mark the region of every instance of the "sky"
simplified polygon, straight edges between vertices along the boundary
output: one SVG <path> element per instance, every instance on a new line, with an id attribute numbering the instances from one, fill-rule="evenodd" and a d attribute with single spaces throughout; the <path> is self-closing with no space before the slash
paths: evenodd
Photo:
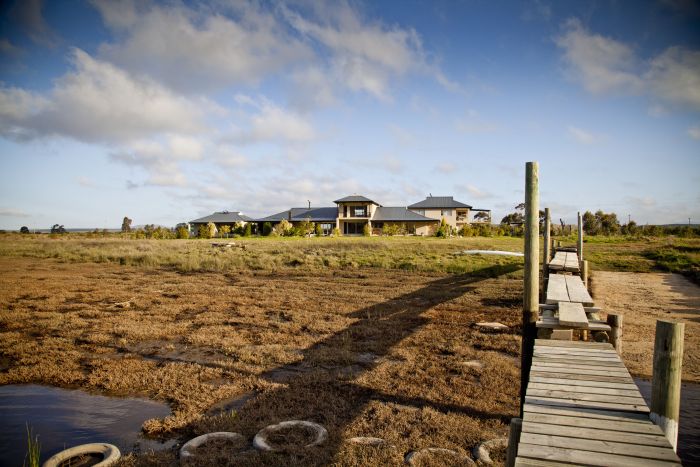
<path id="1" fill-rule="evenodd" d="M 125 215 L 137 225 L 151 223 L 169 226 L 227 209 L 258 218 L 296 206 L 332 206 L 335 199 L 358 193 L 387 206 L 407 206 L 432 195 L 449 196 L 477 208 L 492 209 L 495 223 L 524 199 L 524 163 L 539 161 L 541 207 L 550 207 L 554 221 L 575 222 L 577 210 L 616 212 L 621 220 L 657 224 L 700 222 L 700 2 L 691 0 L 637 1 L 343 1 L 121 1 L 105 0 L 48 2 L 26 0 L 3 2 L 0 7 L 0 229 L 47 228 L 56 223 L 75 228 L 119 227 Z"/>

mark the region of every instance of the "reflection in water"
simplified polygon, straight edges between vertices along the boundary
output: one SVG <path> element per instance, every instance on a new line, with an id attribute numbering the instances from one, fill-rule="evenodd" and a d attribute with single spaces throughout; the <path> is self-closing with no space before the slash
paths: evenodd
<path id="1" fill-rule="evenodd" d="M 42 461 L 65 448 L 92 442 L 106 442 L 116 445 L 123 453 L 132 451 L 135 445 L 143 443 L 143 438 L 139 436 L 142 424 L 146 419 L 166 417 L 170 412 L 167 405 L 144 399 L 106 397 L 77 390 L 70 390 L 34 385 L 10 385 L 0 387 L 0 461 L 0 466 L 11 465 L 22 465 L 27 445 L 26 423 L 30 424 L 34 433 L 39 435 Z"/>
<path id="2" fill-rule="evenodd" d="M 681 399 L 678 444 L 677 451 L 684 465 L 700 465 L 700 385 L 698 384 L 683 382 L 681 390 Z M 651 405 L 651 381 L 637 378 L 634 380 L 647 404 Z"/>

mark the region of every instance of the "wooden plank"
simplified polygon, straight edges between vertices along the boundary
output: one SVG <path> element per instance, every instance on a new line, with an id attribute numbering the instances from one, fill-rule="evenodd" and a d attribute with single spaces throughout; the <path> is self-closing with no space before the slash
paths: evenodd
<path id="1" fill-rule="evenodd" d="M 561 302 L 569 302 L 569 297 L 566 285 L 565 275 L 551 274 L 547 284 L 547 293 L 546 304 L 555 304 Z"/>
<path id="2" fill-rule="evenodd" d="M 559 325 L 568 326 L 575 328 L 588 328 L 588 319 L 581 303 L 575 303 L 559 302 Z"/>
<path id="3" fill-rule="evenodd" d="M 574 427 L 568 426 L 547 424 L 534 422 L 527 422 L 523 424 L 522 433 L 528 433 L 573 438 L 578 438 L 598 440 L 603 440 L 607 442 L 613 442 L 626 443 L 634 445 L 651 446 L 663 448 L 672 448 L 663 433 L 657 434 L 631 433 L 621 431 L 607 430 L 596 427 Z"/>
<path id="4" fill-rule="evenodd" d="M 562 363 L 574 363 L 592 366 L 625 366 L 621 361 L 611 358 L 587 357 L 568 356 L 565 354 L 557 354 L 543 355 L 537 352 L 533 357 L 541 361 L 557 362 Z"/>
<path id="5" fill-rule="evenodd" d="M 573 372 L 581 374 L 606 376 L 625 377 L 629 377 L 629 374 L 626 369 L 622 370 L 614 369 L 605 369 L 598 367 L 586 368 L 581 365 L 574 365 L 556 364 L 554 363 L 548 364 L 537 361 L 533 361 L 532 370 L 539 371 L 545 371 L 555 373 L 568 373 Z"/>
<path id="6" fill-rule="evenodd" d="M 580 269 L 580 265 L 578 257 L 576 253 L 568 253 L 567 251 L 564 264 L 564 270 L 568 272 L 573 272 L 578 273 Z"/>
<path id="7" fill-rule="evenodd" d="M 586 289 L 581 279 L 577 276 L 564 276 L 567 287 L 567 292 L 569 297 L 569 301 L 581 303 L 585 306 L 593 306 L 593 300 L 592 298 Z"/>
<path id="8" fill-rule="evenodd" d="M 584 386 L 577 386 L 565 384 L 559 384 L 539 383 L 530 381 L 528 385 L 528 391 L 533 390 L 538 390 L 559 391 L 575 393 L 594 394 L 616 396 L 641 397 L 638 388 L 630 389 L 607 388 Z"/>
<path id="9" fill-rule="evenodd" d="M 604 382 L 622 383 L 627 384 L 633 383 L 632 379 L 629 377 L 592 375 L 576 373 L 571 373 L 551 372 L 544 370 L 537 370 L 533 369 L 531 372 L 531 377 L 538 377 L 555 378 L 577 380 L 597 381 Z"/>
<path id="10" fill-rule="evenodd" d="M 525 465 L 523 464 L 517 464 L 517 459 L 523 458 L 532 459 L 530 458 L 573 464 L 598 466 L 619 467 L 641 466 L 646 467 L 662 467 L 679 466 L 681 465 L 679 460 L 675 462 L 655 459 L 646 459 L 614 454 L 604 453 L 593 453 L 590 451 L 553 447 L 523 443 L 521 442 L 518 448 L 518 457 L 516 460 L 516 465 Z"/>
<path id="11" fill-rule="evenodd" d="M 521 437 L 521 443 L 550 447 L 590 451 L 594 452 L 596 456 L 605 453 L 620 455 L 635 458 L 662 460 L 672 462 L 676 462 L 680 460 L 673 450 L 670 447 L 664 448 L 634 444 L 621 443 L 589 439 L 573 438 L 562 436 L 552 436 L 522 432 Z"/>
<path id="12" fill-rule="evenodd" d="M 546 318 L 541 318 L 536 325 L 539 328 L 564 329 L 571 329 L 571 326 L 564 326 L 560 325 L 558 319 Z M 611 330 L 610 326 L 606 324 L 602 324 L 595 322 L 589 321 L 588 330 L 595 331 L 609 331 Z"/>
<path id="13" fill-rule="evenodd" d="M 539 384 L 539 383 L 563 385 L 571 387 L 612 388 L 613 389 L 634 390 L 638 391 L 637 386 L 632 382 L 614 382 L 591 380 L 577 380 L 569 378 L 542 377 L 538 376 L 532 376 L 530 379 L 530 383 L 534 383 Z"/>
<path id="14" fill-rule="evenodd" d="M 598 349 L 610 350 L 614 351 L 614 348 L 609 343 L 587 342 L 578 341 L 566 342 L 555 342 L 544 339 L 536 339 L 535 344 L 536 346 L 549 347 L 562 347 L 575 348 Z"/>
<path id="15" fill-rule="evenodd" d="M 645 413 L 650 413 L 646 404 L 629 404 L 610 402 L 587 401 L 570 398 L 545 397 L 537 396 L 526 396 L 525 401 L 532 404 L 568 407 L 583 408 L 608 409 L 618 411 L 623 411 Z"/>
<path id="16" fill-rule="evenodd" d="M 538 459 L 532 459 L 520 457 L 517 457 L 514 466 L 517 467 L 541 467 L 566 466 L 572 464 L 564 464 L 560 462 L 553 461 L 549 461 Z"/>
<path id="17" fill-rule="evenodd" d="M 538 423 L 544 423 L 552 425 L 559 425 L 572 427 L 591 428 L 606 430 L 619 431 L 629 433 L 635 433 L 650 434 L 664 436 L 663 431 L 656 425 L 650 422 L 646 423 L 640 423 L 636 421 L 609 420 L 586 418 L 571 416 L 555 415 L 526 412 L 523 419 L 525 423 L 533 422 Z"/>
<path id="18" fill-rule="evenodd" d="M 568 407 L 532 404 L 526 403 L 524 406 L 524 412 L 536 413 L 553 415 L 574 416 L 581 418 L 585 418 L 641 423 L 647 424 L 651 423 L 647 413 L 619 411 L 580 407 Z"/>
<path id="19" fill-rule="evenodd" d="M 545 389 L 532 389 L 528 387 L 527 395 L 533 397 L 539 397 L 563 399 L 579 401 L 596 402 L 610 403 L 630 405 L 647 405 L 644 400 L 639 394 L 635 395 L 622 395 L 612 396 L 608 394 L 586 393 L 582 392 Z"/>
<path id="20" fill-rule="evenodd" d="M 619 355 L 613 350 L 592 349 L 570 348 L 563 348 L 539 346 L 533 350 L 541 354 L 554 355 L 568 355 L 584 357 L 598 357 L 615 358 L 619 359 Z"/>

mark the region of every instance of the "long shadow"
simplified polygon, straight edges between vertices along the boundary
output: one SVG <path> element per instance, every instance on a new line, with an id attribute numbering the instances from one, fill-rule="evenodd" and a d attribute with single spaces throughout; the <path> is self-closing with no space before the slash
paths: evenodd
<path id="1" fill-rule="evenodd" d="M 329 430 L 329 440 L 324 449 L 316 451 L 314 458 L 303 458 L 303 464 L 328 465 L 342 444 L 341 434 L 371 400 L 384 400 L 417 407 L 430 406 L 442 412 L 457 412 L 486 419 L 496 419 L 507 423 L 509 415 L 483 412 L 472 408 L 441 404 L 420 398 L 407 398 L 379 393 L 371 389 L 354 384 L 352 380 L 364 372 L 370 371 L 377 366 L 376 360 L 360 366 L 352 364 L 352 356 L 369 353 L 379 358 L 387 355 L 393 347 L 430 321 L 422 314 L 434 306 L 457 298 L 475 289 L 480 281 L 513 272 L 521 268 L 518 264 L 492 266 L 468 275 L 455 275 L 433 281 L 420 289 L 382 303 L 360 308 L 348 316 L 359 319 L 349 326 L 305 350 L 301 361 L 292 366 L 287 365 L 265 372 L 262 377 L 274 380 L 281 373 L 295 373 L 293 369 L 304 370 L 283 381 L 285 386 L 262 394 L 247 403 L 239 412 L 238 428 L 250 434 L 269 424 L 291 419 L 311 420 L 322 424 Z M 324 362 L 332 361 L 337 368 L 338 355 L 345 355 L 354 370 L 350 375 L 324 367 Z M 260 458 L 256 462 L 288 464 L 294 459 L 281 454 L 276 456 Z M 317 371 L 305 371 L 312 367 Z"/>

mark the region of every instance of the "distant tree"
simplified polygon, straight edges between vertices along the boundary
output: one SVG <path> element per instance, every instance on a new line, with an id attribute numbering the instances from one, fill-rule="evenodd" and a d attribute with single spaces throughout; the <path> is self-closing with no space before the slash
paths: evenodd
<path id="1" fill-rule="evenodd" d="M 400 230 L 398 225 L 394 223 L 384 223 L 384 226 L 382 230 L 384 235 L 391 236 L 398 235 Z"/>
<path id="2" fill-rule="evenodd" d="M 583 230 L 586 235 L 597 235 L 600 230 L 600 225 L 596 216 L 591 213 L 590 211 L 586 211 L 582 217 Z"/>
<path id="3" fill-rule="evenodd" d="M 29 234 L 30 232 L 27 226 L 22 226 L 20 229 L 20 233 L 25 234 Z"/>
<path id="4" fill-rule="evenodd" d="M 263 236 L 269 236 L 272 232 L 272 226 L 270 222 L 265 222 L 263 225 L 262 232 Z"/>
<path id="5" fill-rule="evenodd" d="M 67 233 L 67 232 L 63 225 L 55 224 L 52 227 L 50 232 L 53 234 L 63 234 Z"/>
<path id="6" fill-rule="evenodd" d="M 601 209 L 595 213 L 595 215 L 600 225 L 602 233 L 605 235 L 617 235 L 620 231 L 620 224 L 615 213 L 604 213 Z"/>
<path id="7" fill-rule="evenodd" d="M 514 209 L 517 211 L 524 211 L 525 209 L 525 204 L 524 202 L 517 205 L 516 205 Z"/>
<path id="8" fill-rule="evenodd" d="M 341 232 L 339 228 L 338 227 L 334 227 L 332 231 L 332 236 L 335 237 L 339 237 L 341 236 Z"/>
<path id="9" fill-rule="evenodd" d="M 122 233 L 126 233 L 131 232 L 131 228 L 132 220 L 125 216 L 122 223 L 121 230 Z"/>
<path id="10" fill-rule="evenodd" d="M 179 226 L 176 230 L 176 238 L 181 239 L 188 239 L 190 236 L 189 230 L 183 226 Z"/>
<path id="11" fill-rule="evenodd" d="M 216 237 L 217 233 L 217 229 L 216 225 L 212 222 L 208 222 L 206 226 L 208 231 L 208 238 L 212 238 Z"/>
<path id="12" fill-rule="evenodd" d="M 320 223 L 316 223 L 315 230 L 315 234 L 318 238 L 319 237 L 323 236 L 323 230 Z"/>
<path id="13" fill-rule="evenodd" d="M 438 237 L 445 238 L 449 236 L 450 232 L 450 227 L 447 223 L 446 218 L 442 217 L 440 224 L 436 231 L 435 236 Z"/>
<path id="14" fill-rule="evenodd" d="M 506 225 L 507 224 L 522 224 L 524 221 L 524 217 L 522 213 L 518 212 L 515 212 L 508 214 L 502 218 L 501 223 L 502 224 Z"/>
<path id="15" fill-rule="evenodd" d="M 371 229 L 369 223 L 368 223 L 363 226 L 363 235 L 367 237 L 371 236 Z"/>
<path id="16" fill-rule="evenodd" d="M 490 221 L 491 216 L 489 212 L 483 211 L 479 211 L 481 212 L 477 212 L 474 216 L 474 220 L 478 222 L 482 222 L 481 221 L 485 222 Z"/>
<path id="17" fill-rule="evenodd" d="M 280 236 L 288 236 L 292 234 L 293 227 L 290 222 L 284 219 L 273 227 L 273 232 Z"/>
<path id="18" fill-rule="evenodd" d="M 223 237 L 229 238 L 228 237 L 231 231 L 231 226 L 229 225 L 222 225 L 219 229 L 219 234 Z"/>
<path id="19" fill-rule="evenodd" d="M 251 223 L 246 223 L 244 229 L 243 235 L 246 237 L 250 237 L 252 234 L 252 227 Z"/>

